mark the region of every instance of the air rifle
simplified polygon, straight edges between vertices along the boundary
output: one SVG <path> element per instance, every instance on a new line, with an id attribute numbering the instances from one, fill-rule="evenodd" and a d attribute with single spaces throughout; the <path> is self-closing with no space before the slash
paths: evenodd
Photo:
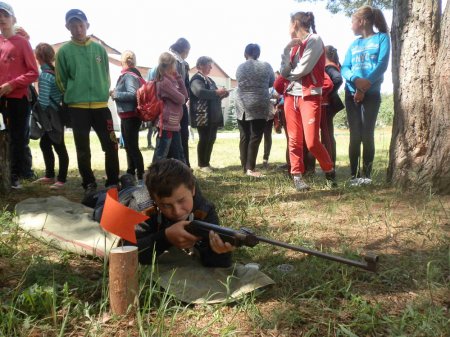
<path id="1" fill-rule="evenodd" d="M 209 232 L 213 231 L 219 235 L 224 242 L 228 242 L 236 247 L 246 246 L 253 247 L 259 243 L 262 242 L 300 252 L 341 263 L 361 268 L 372 272 L 376 272 L 378 256 L 372 253 L 369 253 L 363 257 L 364 261 L 357 261 L 345 258 L 298 246 L 296 246 L 286 243 L 261 237 L 256 235 L 251 231 L 245 228 L 241 228 L 240 230 L 236 230 L 197 220 L 194 220 L 185 226 L 185 230 L 192 234 L 203 238 L 207 240 L 209 236 Z"/>

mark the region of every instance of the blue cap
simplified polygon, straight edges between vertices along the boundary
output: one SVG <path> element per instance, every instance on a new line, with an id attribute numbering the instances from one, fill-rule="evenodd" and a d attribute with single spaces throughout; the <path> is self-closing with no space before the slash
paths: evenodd
<path id="1" fill-rule="evenodd" d="M 0 2 L 0 10 L 4 10 L 6 12 L 11 16 L 15 16 L 13 9 L 10 5 L 4 2 Z"/>
<path id="2" fill-rule="evenodd" d="M 65 17 L 66 23 L 67 24 L 73 19 L 77 19 L 81 21 L 88 22 L 87 18 L 83 11 L 82 11 L 78 9 L 72 9 L 67 12 Z"/>

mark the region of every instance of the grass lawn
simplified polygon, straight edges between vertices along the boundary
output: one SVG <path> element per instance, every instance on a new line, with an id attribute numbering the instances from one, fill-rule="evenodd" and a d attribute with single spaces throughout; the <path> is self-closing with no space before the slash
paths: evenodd
<path id="1" fill-rule="evenodd" d="M 276 165 L 284 163 L 286 145 L 284 135 L 274 136 L 269 170 L 263 170 L 267 178 L 258 180 L 243 175 L 239 160 L 237 133 L 222 133 L 215 143 L 211 165 L 221 169 L 211 174 L 195 171 L 204 194 L 216 204 L 223 225 L 234 228 L 247 227 L 262 236 L 355 259 L 368 250 L 380 255 L 379 270 L 377 274 L 261 243 L 253 248 L 238 248 L 233 257 L 240 263 L 257 262 L 266 274 L 276 281 L 275 285 L 247 296 L 232 304 L 191 306 L 175 301 L 148 283 L 149 268 L 141 268 L 141 306 L 138 315 L 121 318 L 114 317 L 106 319 L 109 306 L 105 287 L 107 276 L 102 259 L 83 257 L 57 250 L 36 240 L 16 227 L 12 219 L 14 204 L 26 198 L 61 194 L 74 201 L 80 201 L 83 195 L 77 170 L 73 140 L 69 132 L 66 137 L 71 159 L 68 184 L 64 191 L 52 192 L 46 187 L 25 184 L 25 188 L 1 197 L 0 228 L 0 336 L 258 336 L 450 336 L 450 196 L 437 196 L 425 191 L 409 191 L 399 190 L 385 183 L 391 129 L 376 129 L 376 157 L 374 165 L 374 185 L 356 188 L 347 187 L 346 181 L 349 177 L 348 156 L 348 130 L 336 130 L 338 149 L 338 189 L 326 189 L 324 176 L 318 169 L 315 177 L 306 178 L 312 191 L 298 194 L 286 173 L 276 169 Z M 93 166 L 100 185 L 104 179 L 103 156 L 94 133 L 92 138 Z M 43 163 L 38 143 L 32 142 L 34 165 L 39 175 L 43 175 Z M 196 168 L 196 140 L 190 143 L 191 167 Z M 293 271 L 285 273 L 278 271 L 277 266 L 285 263 L 293 265 Z M 154 151 L 143 150 L 145 162 L 149 165 Z M 120 150 L 121 170 L 126 169 L 125 150 Z M 141 136 L 141 145 L 146 145 L 144 131 Z M 262 144 L 257 163 L 262 163 Z"/>

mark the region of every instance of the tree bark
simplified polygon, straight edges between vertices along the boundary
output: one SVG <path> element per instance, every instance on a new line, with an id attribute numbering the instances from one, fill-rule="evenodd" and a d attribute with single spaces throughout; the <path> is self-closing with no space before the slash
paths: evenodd
<path id="1" fill-rule="evenodd" d="M 447 4 L 441 24 L 441 28 L 439 52 L 434 73 L 434 80 L 431 118 L 429 144 L 428 148 L 423 160 L 423 164 L 418 173 L 418 183 L 423 186 L 428 186 L 433 190 L 439 193 L 446 194 L 450 194 L 450 78 L 450 5 Z"/>
<path id="2" fill-rule="evenodd" d="M 7 130 L 1 130 L 0 133 L 0 194 L 4 195 L 10 192 L 11 186 L 10 158 L 9 151 L 9 138 Z"/>
<path id="3" fill-rule="evenodd" d="M 138 263 L 138 252 L 137 247 L 131 246 L 126 246 L 122 247 L 117 247 L 110 250 L 109 273 L 110 306 L 113 313 L 117 315 L 125 315 L 129 309 L 134 311 L 137 307 L 138 295 L 138 275 L 137 271 Z"/>
<path id="4" fill-rule="evenodd" d="M 437 104 L 436 100 L 437 78 L 445 83 L 445 79 L 435 74 L 435 69 L 439 71 L 444 65 L 436 62 L 444 62 L 438 56 L 440 43 L 439 39 L 441 15 L 440 1 L 432 0 L 419 1 L 409 0 L 407 1 L 394 1 L 392 32 L 392 61 L 394 92 L 394 115 L 388 172 L 388 180 L 401 187 L 428 187 L 434 190 L 441 190 L 440 180 L 441 170 L 440 163 L 436 159 L 439 152 L 433 151 L 433 146 L 439 137 L 448 130 L 442 130 L 440 124 L 436 125 L 436 133 L 431 133 L 431 126 L 445 117 L 446 113 L 442 109 L 440 118 L 432 121 L 436 116 L 433 107 Z M 444 88 L 442 94 L 447 95 L 446 102 L 449 97 L 448 89 Z"/>

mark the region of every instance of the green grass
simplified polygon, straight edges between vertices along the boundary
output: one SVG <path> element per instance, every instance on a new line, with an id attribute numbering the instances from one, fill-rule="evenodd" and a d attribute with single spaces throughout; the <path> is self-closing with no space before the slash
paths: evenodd
<path id="1" fill-rule="evenodd" d="M 281 137 L 275 137 L 270 160 L 271 168 L 265 172 L 266 179 L 257 180 L 244 176 L 239 166 L 238 137 L 219 138 L 215 145 L 211 165 L 221 169 L 213 175 L 195 171 L 203 191 L 217 206 L 223 225 L 234 228 L 247 227 L 262 236 L 355 259 L 368 250 L 380 255 L 379 272 L 375 274 L 325 260 L 261 243 L 253 248 L 239 248 L 233 256 L 240 263 L 257 262 L 263 271 L 276 281 L 275 285 L 249 295 L 232 304 L 191 306 L 179 302 L 154 285 L 151 267 L 140 268 L 140 307 L 137 313 L 123 318 L 109 316 L 107 269 L 102 261 L 56 250 L 29 236 L 17 227 L 13 220 L 13 208 L 16 202 L 29 197 L 44 197 L 55 193 L 44 187 L 25 184 L 25 189 L 1 197 L 0 229 L 0 336 L 275 336 L 450 336 L 450 251 L 449 247 L 450 197 L 429 194 L 425 191 L 405 191 L 386 185 L 384 181 L 388 158 L 390 129 L 376 129 L 376 155 L 373 186 L 352 189 L 345 184 L 349 174 L 347 154 L 349 132 L 337 129 L 339 188 L 332 190 L 326 189 L 323 173 L 307 179 L 313 189 L 306 193 L 297 193 L 286 174 L 275 169 L 275 165 L 284 163 L 285 140 Z M 68 133 L 67 140 L 71 159 L 68 188 L 59 193 L 77 202 L 82 196 L 72 138 Z M 93 165 L 100 182 L 103 176 L 103 155 L 93 134 Z M 43 164 L 38 144 L 33 141 L 34 167 L 42 169 Z M 289 263 L 295 269 L 288 273 L 278 272 L 277 265 Z M 195 141 L 190 146 L 192 167 L 196 168 Z M 147 165 L 151 162 L 153 151 L 145 150 L 143 154 Z M 125 162 L 124 150 L 120 150 L 121 163 Z M 257 163 L 262 162 L 262 148 Z M 143 133 L 141 144 L 146 144 Z"/>

